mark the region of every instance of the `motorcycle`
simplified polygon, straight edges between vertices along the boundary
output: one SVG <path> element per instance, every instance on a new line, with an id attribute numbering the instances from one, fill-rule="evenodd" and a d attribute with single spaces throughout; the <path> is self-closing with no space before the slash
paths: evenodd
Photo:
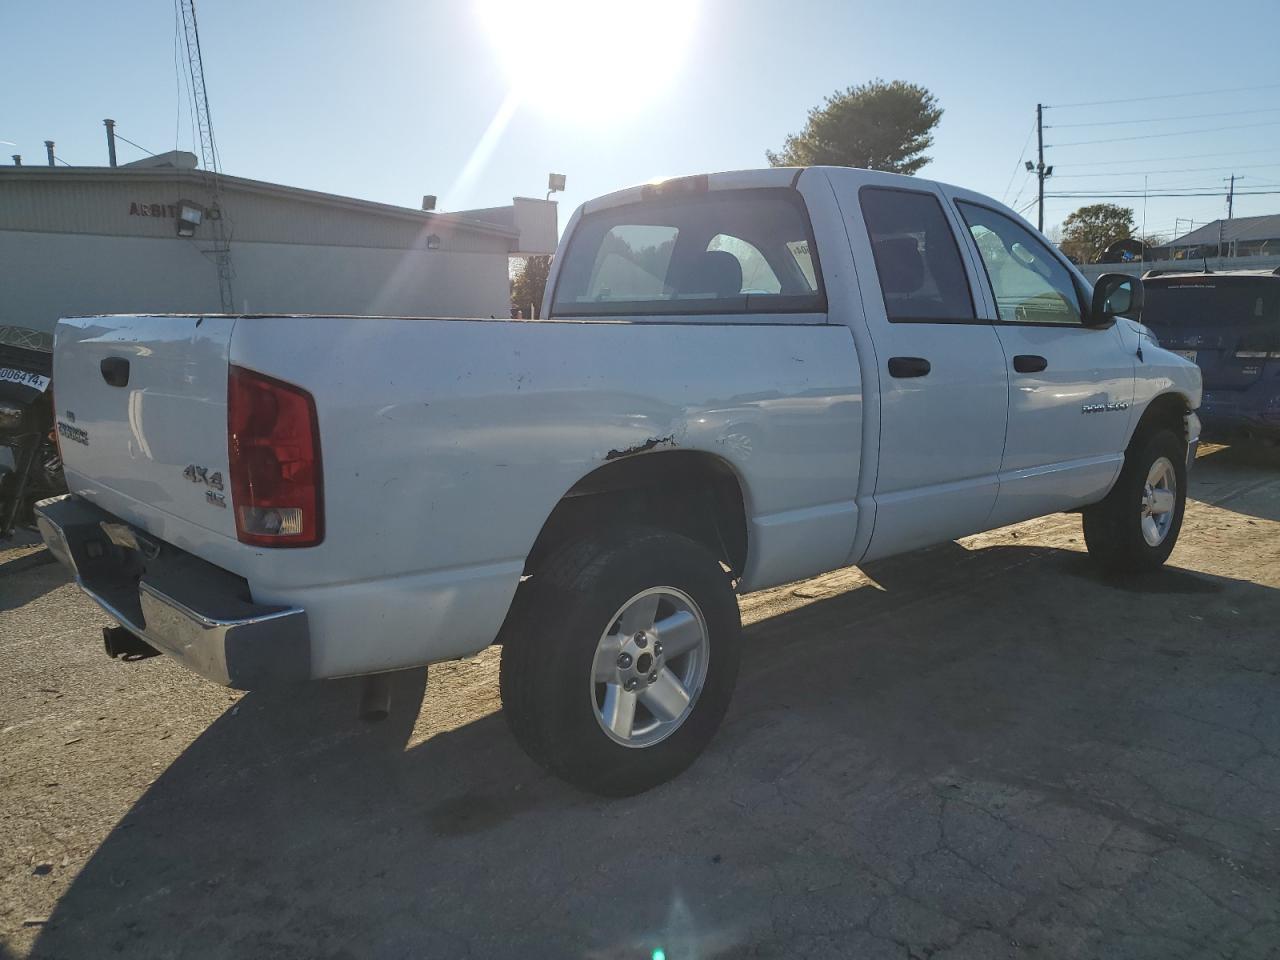
<path id="1" fill-rule="evenodd" d="M 54 410 L 52 389 L 52 339 L 50 335 L 23 328 L 0 326 L 0 449 L 0 521 L 0 540 L 11 538 L 17 526 L 34 526 L 33 506 L 40 500 L 67 492 L 54 431 Z"/>

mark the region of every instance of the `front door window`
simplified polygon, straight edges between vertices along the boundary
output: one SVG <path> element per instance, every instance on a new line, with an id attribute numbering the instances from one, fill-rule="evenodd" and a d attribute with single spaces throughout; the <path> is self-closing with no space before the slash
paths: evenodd
<path id="1" fill-rule="evenodd" d="M 1083 317 L 1079 292 L 1068 269 L 1033 233 L 1012 219 L 988 208 L 961 201 L 957 204 L 974 238 L 995 296 L 999 321 L 1013 323 L 1043 323 L 1080 325 Z"/>

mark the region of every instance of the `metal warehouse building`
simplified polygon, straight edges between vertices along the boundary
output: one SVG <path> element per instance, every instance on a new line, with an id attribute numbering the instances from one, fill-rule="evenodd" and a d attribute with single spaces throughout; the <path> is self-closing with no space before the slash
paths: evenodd
<path id="1" fill-rule="evenodd" d="M 236 312 L 507 317 L 509 309 L 509 257 L 553 252 L 558 234 L 555 202 L 517 197 L 511 206 L 455 214 L 416 210 L 229 176 L 220 177 L 221 204 L 213 208 L 210 175 L 195 169 L 195 156 L 177 152 L 121 167 L 0 167 L 0 324 L 50 331 L 59 316 L 129 312 L 222 312 L 212 218 L 222 215 L 233 269 L 232 298 Z M 179 237 L 179 220 L 184 208 L 200 210 L 200 223 Z"/>
<path id="2" fill-rule="evenodd" d="M 1166 246 L 1171 256 L 1180 259 L 1221 256 L 1234 257 L 1261 256 L 1280 257 L 1280 215 L 1274 214 L 1213 221 L 1169 242 Z"/>

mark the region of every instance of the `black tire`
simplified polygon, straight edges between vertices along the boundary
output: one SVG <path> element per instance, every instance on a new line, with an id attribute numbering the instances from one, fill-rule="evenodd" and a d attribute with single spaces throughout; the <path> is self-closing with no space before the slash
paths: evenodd
<path id="1" fill-rule="evenodd" d="M 1173 430 L 1161 429 L 1135 438 L 1126 453 L 1124 466 L 1112 490 L 1104 500 L 1083 510 L 1083 534 L 1089 554 L 1107 573 L 1122 575 L 1139 574 L 1155 570 L 1165 562 L 1176 545 L 1183 519 L 1187 489 L 1186 444 Z M 1172 464 L 1176 481 L 1175 502 L 1171 523 L 1162 541 L 1155 546 L 1144 537 L 1142 508 L 1148 474 L 1161 456 Z"/>
<path id="2" fill-rule="evenodd" d="M 682 535 L 660 529 L 626 526 L 591 535 L 553 551 L 522 587 L 521 601 L 505 632 L 499 683 L 506 719 L 515 739 L 534 760 L 557 776 L 582 789 L 606 796 L 625 796 L 645 791 L 678 775 L 704 750 L 722 721 L 735 686 L 740 658 L 740 615 L 728 574 L 708 548 Z M 705 681 L 683 722 L 664 739 L 647 746 L 624 746 L 604 732 L 592 697 L 591 672 L 598 644 L 616 614 L 632 598 L 654 587 L 676 588 L 693 600 L 702 616 L 709 645 Z"/>

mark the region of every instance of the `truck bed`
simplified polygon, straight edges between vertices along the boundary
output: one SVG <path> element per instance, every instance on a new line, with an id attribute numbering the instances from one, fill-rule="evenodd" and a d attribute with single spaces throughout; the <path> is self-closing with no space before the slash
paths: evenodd
<path id="1" fill-rule="evenodd" d="M 846 563 L 856 524 L 863 400 L 856 353 L 848 328 L 820 323 L 770 324 L 575 322 L 249 315 L 243 316 L 116 316 L 66 319 L 58 327 L 55 378 L 62 447 L 71 491 L 143 531 L 247 580 L 254 603 L 306 608 L 313 633 L 312 670 L 319 677 L 403 666 L 469 654 L 492 642 L 522 574 L 525 558 L 555 504 L 584 476 L 619 457 L 674 448 L 709 453 L 727 464 L 741 481 L 753 547 L 743 582 L 744 590 L 783 582 Z M 231 364 L 306 388 L 315 398 L 323 462 L 325 534 L 318 546 L 284 552 L 238 542 L 230 504 L 219 505 L 209 479 L 228 470 L 227 377 Z M 128 361 L 127 386 L 106 383 L 102 364 L 114 356 Z M 378 661 L 372 664 L 360 639 L 378 634 Z"/>

